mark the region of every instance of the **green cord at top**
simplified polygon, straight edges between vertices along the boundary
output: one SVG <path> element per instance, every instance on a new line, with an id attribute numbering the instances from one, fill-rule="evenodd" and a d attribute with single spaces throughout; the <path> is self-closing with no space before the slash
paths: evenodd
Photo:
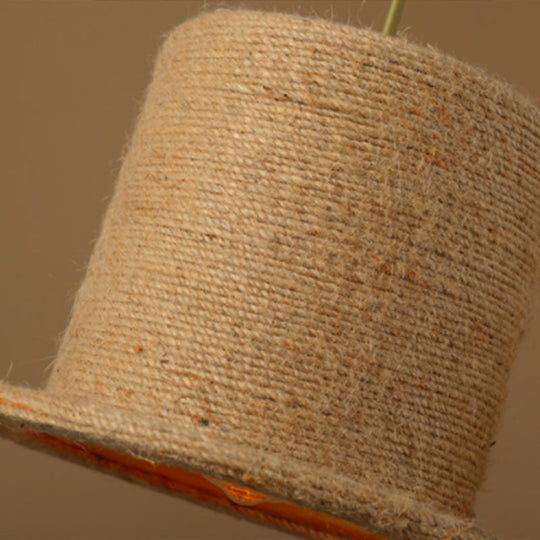
<path id="1" fill-rule="evenodd" d="M 389 36 L 394 36 L 396 32 L 402 10 L 404 5 L 405 0 L 392 0 L 385 20 L 383 28 L 382 33 Z"/>

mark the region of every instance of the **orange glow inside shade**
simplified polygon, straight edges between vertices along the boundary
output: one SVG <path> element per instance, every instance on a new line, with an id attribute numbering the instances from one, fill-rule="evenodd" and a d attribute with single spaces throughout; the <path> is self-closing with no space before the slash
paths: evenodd
<path id="1" fill-rule="evenodd" d="M 299 532 L 325 539 L 380 540 L 389 540 L 386 537 L 372 533 L 344 520 L 324 513 L 311 510 L 286 501 L 280 500 L 244 486 L 221 480 L 188 470 L 139 458 L 119 451 L 84 443 L 80 443 L 34 431 L 25 431 L 22 438 L 35 441 L 62 454 L 69 453 L 126 477 L 133 477 L 144 482 L 225 508 L 235 513 L 260 520 L 293 532 Z"/>
<path id="2" fill-rule="evenodd" d="M 265 501 L 277 501 L 277 499 L 244 486 L 240 486 L 229 482 L 220 480 L 204 475 L 202 476 L 207 479 L 207 480 L 221 488 L 223 492 L 227 495 L 229 499 L 238 504 L 250 506 L 258 504 Z"/>

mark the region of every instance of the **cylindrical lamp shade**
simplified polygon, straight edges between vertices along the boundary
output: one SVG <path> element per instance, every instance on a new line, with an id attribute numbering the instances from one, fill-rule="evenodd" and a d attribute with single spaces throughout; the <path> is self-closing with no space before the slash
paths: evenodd
<path id="1" fill-rule="evenodd" d="M 47 388 L 40 391 L 0 384 L 0 419 L 8 434 L 30 445 L 37 440 L 63 451 L 73 450 L 105 467 L 174 489 L 181 473 L 230 483 L 240 494 L 230 508 L 295 531 L 329 538 L 488 538 L 473 520 L 473 501 L 484 474 L 518 341 L 527 318 L 537 274 L 540 207 L 539 110 L 507 85 L 474 68 L 431 49 L 345 25 L 275 13 L 221 10 L 186 22 L 169 33 L 156 62 L 154 74 Z M 170 473 L 141 475 L 142 460 Z M 188 494 L 205 499 L 200 482 Z"/>

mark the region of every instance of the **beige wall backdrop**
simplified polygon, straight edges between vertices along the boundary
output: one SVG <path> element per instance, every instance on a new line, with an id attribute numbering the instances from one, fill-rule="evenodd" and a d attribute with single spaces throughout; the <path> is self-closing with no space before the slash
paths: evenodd
<path id="1" fill-rule="evenodd" d="M 120 158 L 150 77 L 153 61 L 164 33 L 204 8 L 239 6 L 320 16 L 359 26 L 381 27 L 387 0 L 255 2 L 150 1 L 122 2 L 2 2 L 0 6 L 0 376 L 14 383 L 37 385 L 43 381 L 58 344 L 58 338 L 66 324 L 75 291 L 80 282 L 120 165 Z M 150 490 L 0 441 L 0 539 L 284 539 L 292 536 L 215 512 L 186 501 Z M 540 5 L 539 0 L 408 0 L 400 27 L 415 41 L 433 45 L 465 61 L 476 64 L 505 79 L 540 105 L 540 72 L 538 68 Z M 491 455 L 487 479 L 478 496 L 476 508 L 480 521 L 503 540 L 540 539 L 540 396 L 540 305 L 513 369 L 503 423 Z"/>

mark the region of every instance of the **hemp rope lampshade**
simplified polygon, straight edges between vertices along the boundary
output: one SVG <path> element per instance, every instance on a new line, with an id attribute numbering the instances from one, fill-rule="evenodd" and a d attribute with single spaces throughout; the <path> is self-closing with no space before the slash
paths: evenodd
<path id="1" fill-rule="evenodd" d="M 163 43 L 146 97 L 48 383 L 42 390 L 0 384 L 0 422 L 4 436 L 189 496 L 286 529 L 323 538 L 489 538 L 475 523 L 472 509 L 502 406 L 508 374 L 527 315 L 537 275 L 540 208 L 539 111 L 509 86 L 472 67 L 429 48 L 332 22 L 274 13 L 223 10 L 194 18 L 174 29 Z"/>

